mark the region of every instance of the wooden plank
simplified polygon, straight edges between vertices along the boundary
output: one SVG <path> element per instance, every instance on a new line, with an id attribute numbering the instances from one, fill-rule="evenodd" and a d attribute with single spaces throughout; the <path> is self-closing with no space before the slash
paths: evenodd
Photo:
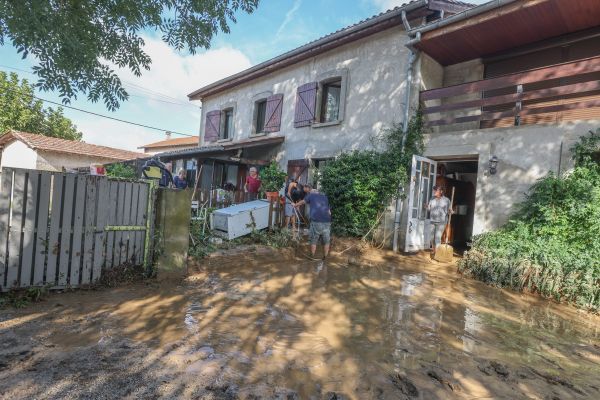
<path id="1" fill-rule="evenodd" d="M 130 212 L 128 225 L 137 225 L 137 215 L 139 204 L 139 184 L 135 183 L 130 184 L 132 188 L 131 201 L 131 208 Z M 132 231 L 129 232 L 128 249 L 128 261 L 135 265 L 135 243 L 137 236 L 138 232 Z"/>
<path id="2" fill-rule="evenodd" d="M 102 270 L 104 266 L 105 260 L 106 233 L 104 229 L 107 224 L 109 215 L 109 211 L 111 207 L 109 201 L 109 181 L 105 178 L 98 178 L 97 185 L 97 199 L 98 197 L 97 207 L 96 230 L 94 236 L 95 236 L 93 269 L 92 272 L 92 282 L 96 282 L 100 278 Z"/>
<path id="3" fill-rule="evenodd" d="M 64 186 L 62 202 L 62 216 L 60 246 L 60 253 L 57 280 L 57 285 L 63 287 L 67 285 L 70 279 L 69 266 L 72 262 L 72 224 L 73 220 L 75 196 L 76 196 L 75 187 L 76 176 L 73 174 L 66 174 L 64 181 Z"/>
<path id="4" fill-rule="evenodd" d="M 462 123 L 478 121 L 493 120 L 510 117 L 514 117 L 515 113 L 514 109 L 510 109 L 512 110 L 501 112 L 485 112 L 477 115 L 460 117 L 453 118 L 449 117 L 431 121 L 427 121 L 425 125 L 429 127 Z"/>
<path id="5" fill-rule="evenodd" d="M 40 176 L 38 209 L 36 235 L 36 239 L 33 276 L 33 285 L 36 286 L 44 285 L 45 281 L 44 279 L 48 250 L 49 229 L 48 224 L 51 193 L 51 187 L 52 175 L 48 172 L 41 172 Z"/>
<path id="6" fill-rule="evenodd" d="M 120 225 L 129 225 L 131 212 L 132 192 L 132 182 L 123 182 L 120 184 L 124 186 L 124 203 L 123 214 L 122 219 Z M 121 265 L 127 262 L 129 256 L 128 253 L 128 243 L 130 235 L 130 231 L 122 231 L 122 244 L 119 265 Z"/>
<path id="7" fill-rule="evenodd" d="M 114 225 L 123 225 L 123 217 L 125 198 L 125 187 L 124 182 L 117 182 L 117 204 L 116 217 Z M 115 243 L 113 255 L 113 267 L 118 267 L 121 263 L 121 252 L 124 251 L 123 232 L 119 231 L 115 233 Z"/>
<path id="8" fill-rule="evenodd" d="M 139 226 L 147 226 L 147 216 L 149 196 L 149 184 L 145 183 L 140 183 L 139 199 L 138 216 L 137 214 L 136 224 Z M 144 256 L 145 245 L 146 231 L 141 231 L 136 234 L 136 261 L 138 265 L 142 265 Z"/>
<path id="9" fill-rule="evenodd" d="M 93 265 L 93 255 L 94 235 L 97 206 L 96 196 L 97 190 L 96 182 L 98 178 L 94 176 L 86 176 L 86 195 L 85 216 L 84 231 L 83 256 L 83 262 L 81 276 L 81 285 L 90 284 Z"/>
<path id="10" fill-rule="evenodd" d="M 541 107 L 523 107 L 523 108 L 520 114 L 522 115 L 529 115 L 558 112 L 570 110 L 600 107 L 600 99 L 595 99 L 597 100 L 593 100 L 578 102 L 568 103 L 549 106 Z"/>
<path id="11" fill-rule="evenodd" d="M 110 180 L 109 183 L 109 202 L 110 206 L 108 218 L 108 225 L 114 225 L 116 220 L 117 205 L 118 201 L 117 195 L 118 189 L 118 182 Z M 113 266 L 113 255 L 115 244 L 115 232 L 107 232 L 106 246 L 105 267 L 107 269 L 111 269 Z"/>
<path id="12" fill-rule="evenodd" d="M 529 70 L 519 73 L 505 75 L 489 79 L 476 81 L 437 89 L 433 89 L 421 92 L 420 97 L 421 100 L 430 100 L 490 90 L 521 84 L 525 84 L 548 80 L 580 75 L 592 72 L 600 71 L 600 57 L 594 57 L 577 61 Z"/>
<path id="13" fill-rule="evenodd" d="M 7 257 L 8 251 L 9 221 L 13 175 L 13 170 L 9 168 L 3 168 L 0 178 L 1 182 L 0 183 L 0 291 L 6 287 L 5 277 L 6 279 L 6 270 L 8 263 Z"/>
<path id="14" fill-rule="evenodd" d="M 75 204 L 73 219 L 73 236 L 71 252 L 71 262 L 69 284 L 70 286 L 75 287 L 80 284 L 80 280 L 83 255 L 82 242 L 83 244 L 85 206 L 86 196 L 86 178 L 83 174 L 76 177 L 76 184 L 74 200 Z"/>
<path id="15" fill-rule="evenodd" d="M 31 286 L 33 273 L 34 263 L 36 216 L 38 208 L 38 190 L 40 177 L 40 173 L 36 171 L 29 171 L 27 175 L 27 196 L 25 206 L 25 218 L 23 230 L 23 246 L 21 262 L 20 287 L 27 287 Z"/>
<path id="16" fill-rule="evenodd" d="M 577 93 L 582 95 L 589 92 L 600 90 L 600 81 L 596 80 L 588 82 L 561 86 L 551 88 L 528 91 L 522 94 L 522 101 L 533 100 L 539 100 L 564 95 L 573 94 Z M 513 103 L 517 101 L 517 93 L 507 95 L 497 96 L 438 106 L 427 107 L 423 108 L 423 113 L 427 114 L 457 110 L 468 108 L 478 108 L 488 106 Z"/>
<path id="17" fill-rule="evenodd" d="M 50 227 L 48 245 L 48 249 L 45 284 L 56 285 L 57 277 L 58 260 L 60 247 L 59 236 L 60 232 L 62 196 L 64 180 L 65 175 L 58 173 L 53 175 L 50 218 Z"/>
<path id="18" fill-rule="evenodd" d="M 8 244 L 8 266 L 6 274 L 6 288 L 10 288 L 17 287 L 19 283 L 19 277 L 21 256 L 22 236 L 22 232 L 24 217 L 25 196 L 26 176 L 26 171 L 21 169 L 15 169 L 13 180 L 13 189 L 11 209 L 12 209 L 12 217 L 10 221 Z"/>

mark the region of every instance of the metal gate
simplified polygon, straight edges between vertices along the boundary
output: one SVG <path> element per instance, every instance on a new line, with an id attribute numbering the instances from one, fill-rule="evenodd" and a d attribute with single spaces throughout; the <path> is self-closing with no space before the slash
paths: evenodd
<path id="1" fill-rule="evenodd" d="M 0 177 L 0 290 L 33 286 L 46 286 L 52 288 L 76 287 L 93 283 L 100 278 L 102 271 L 128 263 L 134 265 L 147 265 L 151 229 L 152 201 L 152 186 L 147 182 L 115 180 L 104 177 L 21 169 L 3 168 Z"/>

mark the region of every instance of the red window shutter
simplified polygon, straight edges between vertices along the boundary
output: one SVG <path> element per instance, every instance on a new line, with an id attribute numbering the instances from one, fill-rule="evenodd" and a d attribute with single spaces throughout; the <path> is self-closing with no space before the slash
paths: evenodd
<path id="1" fill-rule="evenodd" d="M 204 142 L 213 142 L 217 140 L 219 136 L 220 124 L 221 114 L 220 110 L 217 110 L 206 113 L 206 119 L 204 137 Z"/>
<path id="2" fill-rule="evenodd" d="M 264 132 L 276 132 L 280 131 L 282 110 L 283 94 L 276 94 L 267 98 L 266 110 L 265 117 L 265 125 Z"/>
<path id="3" fill-rule="evenodd" d="M 294 127 L 302 127 L 311 125 L 315 119 L 315 115 L 317 91 L 318 86 L 317 81 L 300 86 L 297 90 L 296 105 L 294 123 Z"/>

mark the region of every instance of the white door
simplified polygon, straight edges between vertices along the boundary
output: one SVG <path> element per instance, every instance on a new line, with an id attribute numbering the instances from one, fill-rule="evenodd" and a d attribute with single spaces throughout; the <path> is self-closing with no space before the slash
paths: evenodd
<path id="1" fill-rule="evenodd" d="M 429 248 L 430 238 L 430 224 L 429 213 L 427 209 L 427 205 L 432 196 L 432 189 L 435 184 L 437 167 L 436 161 L 415 155 L 412 160 L 412 164 L 409 190 L 408 195 L 408 215 L 406 237 L 404 252 L 415 252 Z"/>

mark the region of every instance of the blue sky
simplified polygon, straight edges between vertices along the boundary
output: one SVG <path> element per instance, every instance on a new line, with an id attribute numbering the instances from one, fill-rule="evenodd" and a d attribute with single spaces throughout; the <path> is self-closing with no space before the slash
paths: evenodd
<path id="1" fill-rule="evenodd" d="M 71 102 L 71 106 L 169 130 L 197 135 L 200 122 L 200 104 L 190 103 L 185 95 L 202 86 L 237 72 L 346 26 L 362 20 L 405 1 L 387 0 L 261 0 L 258 10 L 249 15 L 238 13 L 237 24 L 232 24 L 230 34 L 220 34 L 215 37 L 209 50 L 198 52 L 195 56 L 185 53 L 176 53 L 151 33 L 145 34 L 146 49 L 153 61 L 150 71 L 145 71 L 142 77 L 136 77 L 127 70 L 119 73 L 131 97 L 115 112 L 108 112 L 101 103 L 89 103 L 82 94 L 79 99 Z M 92 143 L 133 150 L 140 145 L 164 139 L 162 132 L 124 124 L 72 110 L 65 109 L 65 114 L 74 121 L 83 134 L 83 140 Z M 23 78 L 34 81 L 36 77 L 25 72 L 15 71 L 6 67 L 30 71 L 33 64 L 29 59 L 23 60 L 9 44 L 0 48 L 0 70 L 17 73 Z M 59 101 L 59 97 L 52 93 L 42 92 L 38 96 L 50 100 Z M 484 3 L 479 0 L 472 3 Z"/>

